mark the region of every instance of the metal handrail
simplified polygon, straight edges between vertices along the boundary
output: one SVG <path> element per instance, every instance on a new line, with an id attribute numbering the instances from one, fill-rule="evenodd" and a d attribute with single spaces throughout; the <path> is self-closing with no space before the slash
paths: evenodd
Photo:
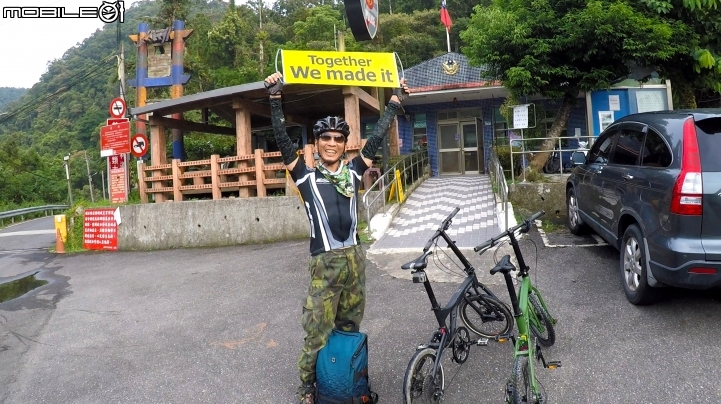
<path id="1" fill-rule="evenodd" d="M 525 147 L 525 142 L 532 141 L 542 141 L 550 139 L 557 139 L 558 143 L 558 149 L 544 150 L 547 152 L 552 153 L 558 150 L 561 165 L 561 169 L 559 171 L 559 175 L 563 175 L 563 153 L 572 153 L 576 151 L 581 151 L 586 152 L 590 149 L 596 136 L 590 135 L 586 136 L 560 136 L 556 138 L 550 137 L 525 138 L 521 139 L 516 138 L 514 139 L 509 138 L 509 149 L 511 165 L 510 169 L 511 173 L 511 181 L 515 183 L 514 154 L 523 156 L 520 159 L 524 159 L 526 154 L 531 154 L 541 152 L 541 150 L 527 150 Z M 562 139 L 578 139 L 576 140 L 586 139 L 588 144 L 587 147 L 570 148 L 562 149 Z M 522 151 L 514 151 L 512 143 L 516 141 L 522 142 Z M 522 161 L 521 167 L 522 169 L 525 181 L 525 166 Z M 525 164 L 530 164 L 530 160 Z"/>
<path id="2" fill-rule="evenodd" d="M 405 176 L 406 172 L 410 170 L 411 185 L 413 184 L 422 176 L 429 161 L 427 150 L 417 152 L 406 156 L 391 167 L 384 173 L 364 192 L 362 200 L 365 206 L 367 215 L 367 222 L 370 227 L 370 207 L 377 201 L 379 197 L 383 197 L 383 212 L 387 214 L 386 196 L 386 191 L 395 183 L 399 180 L 395 175 L 395 172 L 402 164 L 404 169 L 400 170 L 401 177 Z M 379 193 L 369 201 L 370 192 L 378 186 Z M 413 168 L 418 166 L 420 175 L 416 176 L 416 169 Z M 400 204 L 398 192 L 396 193 L 397 200 Z M 407 161 L 410 164 L 406 165 Z M 393 177 L 391 180 L 391 174 Z"/>
<path id="3" fill-rule="evenodd" d="M 504 222 L 506 229 L 509 225 L 508 218 L 509 211 L 508 206 L 508 186 L 503 168 L 494 149 L 491 148 L 489 163 L 489 175 L 491 182 L 494 187 L 494 210 L 498 208 L 500 202 L 501 208 L 505 216 L 505 222 Z M 500 196 L 500 201 L 498 199 Z"/>
<path id="4" fill-rule="evenodd" d="M 65 210 L 69 207 L 66 205 L 44 205 L 44 206 L 25 208 L 2 212 L 0 212 L 0 219 L 13 218 L 19 216 L 23 216 L 27 214 L 46 211 Z"/>

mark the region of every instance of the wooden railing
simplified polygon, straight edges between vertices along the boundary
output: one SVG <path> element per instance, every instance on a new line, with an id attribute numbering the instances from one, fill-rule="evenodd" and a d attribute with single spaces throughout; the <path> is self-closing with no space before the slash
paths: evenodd
<path id="1" fill-rule="evenodd" d="M 210 159 L 194 161 L 173 160 L 172 163 L 153 166 L 140 165 L 139 174 L 139 191 L 142 203 L 147 203 L 152 199 L 149 195 L 155 195 L 154 202 L 175 201 L 183 201 L 186 196 L 207 194 L 212 195 L 212 199 L 221 199 L 223 192 L 237 192 L 240 197 L 266 197 L 268 189 L 295 189 L 295 185 L 287 179 L 287 174 L 280 152 L 265 152 L 261 149 L 256 149 L 254 154 L 238 156 L 221 157 L 213 154 Z M 313 163 L 312 157 L 305 158 L 305 154 L 312 153 L 312 146 L 306 146 L 305 150 L 299 152 L 300 157 L 305 159 L 305 164 Z M 361 146 L 347 146 L 346 151 L 356 154 Z"/>

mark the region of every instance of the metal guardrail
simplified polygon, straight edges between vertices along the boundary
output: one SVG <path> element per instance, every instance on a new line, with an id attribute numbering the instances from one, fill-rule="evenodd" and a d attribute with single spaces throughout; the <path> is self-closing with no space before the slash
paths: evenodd
<path id="1" fill-rule="evenodd" d="M 552 173 L 547 175 L 562 175 L 564 172 L 563 164 L 564 160 L 564 155 L 568 156 L 576 151 L 586 152 L 590 149 L 596 136 L 565 136 L 556 138 L 542 137 L 537 138 L 509 139 L 509 149 L 511 164 L 510 170 L 511 172 L 511 181 L 515 183 L 515 162 L 514 155 L 521 155 L 520 159 L 521 161 L 520 168 L 523 175 L 523 182 L 525 182 L 525 167 L 530 164 L 532 158 L 526 157 L 526 155 L 540 152 L 540 150 L 529 150 L 526 146 L 526 142 L 544 141 L 550 139 L 557 139 L 557 148 L 548 150 L 550 159 L 552 153 L 556 152 L 559 153 L 560 163 L 560 168 L 558 173 Z M 575 139 L 581 142 L 586 142 L 587 147 L 569 148 L 562 148 L 562 139 Z M 514 151 L 513 142 L 521 142 L 522 151 Z"/>
<path id="2" fill-rule="evenodd" d="M 382 175 L 364 192 L 362 200 L 365 206 L 367 215 L 367 222 L 370 227 L 371 215 L 371 211 L 370 207 L 374 205 L 378 198 L 382 198 L 383 204 L 383 212 L 387 214 L 386 194 L 389 188 L 400 180 L 404 180 L 402 185 L 404 190 L 406 190 L 406 185 L 414 183 L 425 174 L 425 170 L 429 165 L 428 151 L 421 151 L 406 156 L 401 160 L 391 167 Z M 374 189 L 380 192 L 369 201 L 369 196 Z M 400 179 L 395 176 L 395 170 L 400 170 Z M 399 192 L 395 191 L 396 199 L 400 204 L 399 196 Z M 407 191 L 406 196 L 411 193 Z"/>
<path id="3" fill-rule="evenodd" d="M 46 205 L 44 206 L 34 207 L 18 209 L 4 212 L 0 212 L 0 221 L 3 221 L 6 219 L 10 219 L 14 224 L 14 218 L 20 216 L 22 221 L 27 214 L 42 212 L 51 212 L 57 210 L 65 210 L 69 207 L 66 205 Z M 3 222 L 0 222 L 1 226 Z"/>
<path id="4" fill-rule="evenodd" d="M 508 216 L 509 212 L 508 205 L 508 186 L 503 168 L 494 149 L 491 148 L 489 163 L 489 176 L 493 187 L 494 201 L 494 209 L 501 209 L 505 216 L 504 227 L 508 228 L 509 226 Z"/>

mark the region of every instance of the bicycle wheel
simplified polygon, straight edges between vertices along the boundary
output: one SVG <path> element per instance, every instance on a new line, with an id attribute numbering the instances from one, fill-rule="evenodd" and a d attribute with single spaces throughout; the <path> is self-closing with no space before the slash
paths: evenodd
<path id="1" fill-rule="evenodd" d="M 555 330 L 549 315 L 540 303 L 535 295 L 529 293 L 529 308 L 531 308 L 532 312 L 531 314 L 535 316 L 537 321 L 530 321 L 530 327 L 534 336 L 536 336 L 539 344 L 545 347 L 551 347 L 555 342 Z"/>
<path id="2" fill-rule="evenodd" d="M 534 395 L 532 388 L 532 383 L 528 361 L 529 360 L 528 356 L 517 356 L 515 359 L 512 374 L 509 383 L 509 390 L 510 398 L 509 403 L 516 404 L 537 404 L 541 402 L 541 398 Z"/>
<path id="3" fill-rule="evenodd" d="M 492 339 L 499 335 L 510 333 L 513 327 L 513 317 L 508 307 L 502 302 L 488 295 L 483 295 L 467 294 L 468 300 L 463 300 L 459 307 L 459 312 L 462 322 L 471 330 L 482 337 Z"/>
<path id="4" fill-rule="evenodd" d="M 443 398 L 435 394 L 438 387 L 442 393 L 445 381 L 442 364 L 439 364 L 435 383 L 432 374 L 436 358 L 436 350 L 431 348 L 425 348 L 416 351 L 409 363 L 405 374 L 403 388 L 404 404 L 419 403 L 440 403 Z"/>

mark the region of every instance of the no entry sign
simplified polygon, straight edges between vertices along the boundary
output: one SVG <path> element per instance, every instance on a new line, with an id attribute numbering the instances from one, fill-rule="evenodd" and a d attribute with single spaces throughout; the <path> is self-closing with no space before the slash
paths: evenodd
<path id="1" fill-rule="evenodd" d="M 123 99 L 118 97 L 113 99 L 110 104 L 109 108 L 109 112 L 112 117 L 117 118 L 121 118 L 125 116 L 126 110 L 126 105 Z"/>
<path id="2" fill-rule="evenodd" d="M 147 152 L 148 148 L 148 140 L 146 136 L 142 134 L 138 133 L 133 136 L 131 140 L 131 151 L 132 155 L 138 158 L 142 158 Z"/>

